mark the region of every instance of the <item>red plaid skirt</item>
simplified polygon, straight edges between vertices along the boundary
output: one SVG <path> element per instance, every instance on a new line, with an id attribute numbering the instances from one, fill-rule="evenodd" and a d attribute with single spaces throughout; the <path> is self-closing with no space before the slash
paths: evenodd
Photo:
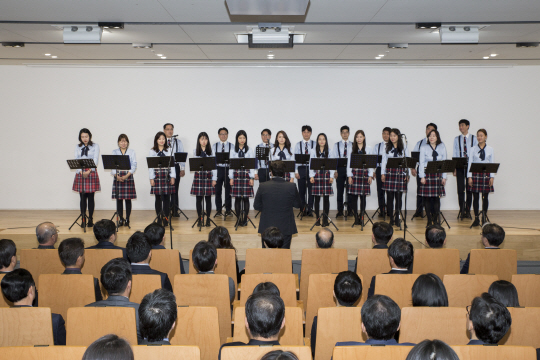
<path id="1" fill-rule="evenodd" d="M 441 197 L 446 196 L 445 189 L 442 185 L 442 176 L 438 174 L 425 174 L 425 178 L 426 184 L 420 184 L 417 195 L 424 197 Z"/>
<path id="2" fill-rule="evenodd" d="M 291 177 L 289 172 L 286 172 L 284 176 L 284 180 L 287 182 L 290 182 Z"/>
<path id="3" fill-rule="evenodd" d="M 137 199 L 133 174 L 127 178 L 124 182 L 120 182 L 116 180 L 116 176 L 114 177 L 112 191 L 112 199 L 116 199 L 116 186 L 118 186 L 118 199 Z M 124 170 L 119 170 L 117 175 L 124 176 L 129 172 Z"/>
<path id="4" fill-rule="evenodd" d="M 212 175 L 213 177 L 212 171 L 197 171 L 194 175 L 194 179 L 192 185 L 190 193 L 191 195 L 200 196 L 210 196 L 215 195 L 215 188 L 212 184 Z"/>
<path id="5" fill-rule="evenodd" d="M 93 193 L 101 190 L 99 178 L 97 171 L 91 171 L 88 177 L 84 179 L 84 193 Z M 83 192 L 83 180 L 82 173 L 76 173 L 74 181 L 72 191 L 75 191 L 81 193 Z M 83 170 L 87 171 L 88 169 Z"/>
<path id="6" fill-rule="evenodd" d="M 368 182 L 369 177 L 368 174 L 368 170 L 358 169 L 352 169 L 353 177 L 352 176 L 353 183 L 351 186 L 349 183 L 348 193 L 355 195 L 371 195 L 370 186 Z M 362 178 L 364 175 L 364 179 Z"/>
<path id="7" fill-rule="evenodd" d="M 173 194 L 175 193 L 175 189 L 174 185 L 171 185 L 167 175 L 169 173 L 168 169 L 154 169 L 155 174 L 154 183 L 155 185 L 151 187 L 151 194 L 158 195 L 162 195 Z"/>
<path id="8" fill-rule="evenodd" d="M 250 179 L 248 170 L 234 170 L 233 176 L 234 178 L 234 184 L 231 188 L 231 197 L 254 197 L 254 193 L 253 188 L 249 183 Z"/>
<path id="9" fill-rule="evenodd" d="M 468 190 L 471 192 L 483 193 L 487 193 L 494 192 L 494 187 L 489 185 L 490 176 L 484 177 L 484 173 L 472 173 L 473 186 L 468 186 Z"/>
<path id="10" fill-rule="evenodd" d="M 402 170 L 400 175 L 400 169 L 387 169 L 386 171 L 385 182 L 383 182 L 383 190 L 391 192 L 407 192 L 407 185 L 406 180 L 408 173 L 406 170 Z"/>
<path id="11" fill-rule="evenodd" d="M 327 169 L 322 175 L 320 171 L 315 171 L 314 181 L 316 181 L 312 184 L 312 188 L 311 195 L 316 196 L 328 196 L 333 195 L 333 187 L 330 183 L 330 173 Z"/>

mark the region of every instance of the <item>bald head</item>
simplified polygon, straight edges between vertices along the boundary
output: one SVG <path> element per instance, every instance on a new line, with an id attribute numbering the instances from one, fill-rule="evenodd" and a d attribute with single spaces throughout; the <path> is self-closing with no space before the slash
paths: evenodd
<path id="1" fill-rule="evenodd" d="M 316 237 L 317 247 L 320 248 L 330 248 L 333 246 L 334 240 L 334 236 L 333 232 L 329 229 L 327 228 L 323 228 L 317 232 Z"/>
<path id="2" fill-rule="evenodd" d="M 57 242 L 58 234 L 56 227 L 53 223 L 49 222 L 43 222 L 36 227 L 36 233 L 37 239 L 40 245 L 44 245 L 49 246 L 53 245 Z"/>

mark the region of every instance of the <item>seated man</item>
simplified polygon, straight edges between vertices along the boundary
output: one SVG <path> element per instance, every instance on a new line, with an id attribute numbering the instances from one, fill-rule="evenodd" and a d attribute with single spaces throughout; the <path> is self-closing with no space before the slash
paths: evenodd
<path id="1" fill-rule="evenodd" d="M 117 239 L 117 235 L 116 226 L 114 222 L 108 219 L 104 219 L 95 223 L 93 229 L 94 234 L 99 244 L 91 246 L 86 249 L 118 249 L 122 250 L 122 256 L 127 259 L 126 253 L 126 249 L 115 245 L 114 244 Z"/>
<path id="2" fill-rule="evenodd" d="M 58 239 L 58 231 L 56 227 L 53 223 L 49 222 L 43 222 L 36 227 L 36 233 L 37 239 L 39 244 L 37 249 L 54 249 L 54 246 Z"/>
<path id="3" fill-rule="evenodd" d="M 68 238 L 61 242 L 58 248 L 59 257 L 65 267 L 63 274 L 82 274 L 81 269 L 85 261 L 84 252 L 84 241 L 80 238 Z M 94 288 L 96 301 L 103 300 L 98 279 L 94 277 Z"/>
<path id="4" fill-rule="evenodd" d="M 284 241 L 284 237 L 279 228 L 273 226 L 265 229 L 261 234 L 262 248 L 282 248 Z"/>
<path id="5" fill-rule="evenodd" d="M 246 344 L 241 342 L 237 342 L 227 343 L 222 346 L 219 353 L 219 359 L 221 359 L 221 350 L 227 346 L 241 346 L 280 345 L 278 340 L 280 331 L 285 325 L 285 306 L 281 297 L 266 291 L 261 291 L 250 296 L 246 302 L 245 307 L 245 324 L 250 341 Z"/>
<path id="6" fill-rule="evenodd" d="M 393 235 L 393 228 L 390 224 L 380 221 L 382 222 L 375 222 L 372 227 L 372 237 L 373 249 L 388 249 L 388 244 L 391 240 Z M 356 260 L 354 271 L 356 274 L 357 270 L 358 257 Z"/>
<path id="7" fill-rule="evenodd" d="M 153 292 L 146 295 L 141 302 L 138 310 L 140 323 L 140 330 L 143 340 L 139 342 L 139 345 L 171 345 L 169 341 L 170 335 L 176 324 L 177 316 L 177 307 L 175 295 L 171 292 L 162 289 L 158 289 Z"/>
<path id="8" fill-rule="evenodd" d="M 446 233 L 443 227 L 437 224 L 431 225 L 426 228 L 425 234 L 425 238 L 427 243 L 430 248 L 434 249 L 443 248 L 446 243 Z"/>
<path id="9" fill-rule="evenodd" d="M 13 271 L 17 263 L 16 252 L 17 250 L 14 241 L 7 239 L 2 239 L 0 242 L 0 274 L 5 274 Z"/>
<path id="10" fill-rule="evenodd" d="M 28 270 L 20 268 L 14 270 L 7 274 L 2 278 L 0 286 L 3 294 L 8 301 L 12 302 L 14 308 L 27 307 L 32 307 L 32 304 L 36 295 L 36 290 L 35 283 L 32 276 Z M 66 345 L 66 332 L 64 319 L 61 315 L 52 313 L 52 321 L 54 345 Z M 33 344 L 37 346 L 41 344 Z"/>
<path id="11" fill-rule="evenodd" d="M 214 274 L 214 270 L 217 265 L 218 261 L 217 256 L 217 250 L 213 244 L 203 240 L 196 244 L 193 250 L 192 255 L 192 259 L 194 267 L 198 272 L 198 274 Z M 229 285 L 229 293 L 231 304 L 235 297 L 235 285 L 233 280 L 230 276 L 228 279 Z"/>
<path id="12" fill-rule="evenodd" d="M 156 223 L 152 223 L 144 229 L 144 233 L 147 237 L 150 244 L 153 250 L 160 249 L 166 249 L 164 245 L 165 241 L 165 228 L 161 225 Z M 181 255 L 179 252 L 179 256 L 180 268 L 181 274 L 185 274 L 185 271 Z"/>
<path id="13" fill-rule="evenodd" d="M 396 345 L 411 346 L 416 345 L 411 343 L 398 343 L 394 337 L 400 327 L 401 315 L 401 310 L 397 304 L 390 298 L 384 295 L 374 295 L 364 303 L 361 310 L 362 330 L 366 335 L 368 339 L 365 343 L 352 341 L 348 342 L 338 342 L 335 346 L 382 345 Z"/>
<path id="14" fill-rule="evenodd" d="M 332 231 L 330 229 L 326 228 L 321 228 L 316 234 L 316 247 L 321 249 L 332 248 L 334 244 L 334 235 Z"/>
<path id="15" fill-rule="evenodd" d="M 388 254 L 391 270 L 388 274 L 410 274 L 410 268 L 413 262 L 414 256 L 414 250 L 412 244 L 402 238 L 397 238 L 399 239 L 395 239 L 388 249 Z M 368 298 L 372 297 L 375 292 L 375 285 L 376 277 L 373 275 L 368 293 Z"/>
<path id="16" fill-rule="evenodd" d="M 499 245 L 500 246 L 504 240 L 505 236 L 505 232 L 503 228 L 496 224 L 492 223 L 488 223 L 483 226 L 482 230 L 481 239 L 483 246 L 487 249 L 500 249 Z M 468 274 L 469 270 L 470 258 L 470 253 L 469 253 L 465 262 L 461 269 L 460 274 Z"/>
<path id="17" fill-rule="evenodd" d="M 129 239 L 126 246 L 126 251 L 128 258 L 131 263 L 132 273 L 133 275 L 140 274 L 148 274 L 150 275 L 155 274 L 161 276 L 161 284 L 162 288 L 172 292 L 172 285 L 167 274 L 150 268 L 149 262 L 150 262 L 152 255 L 152 251 L 151 246 L 145 234 L 137 230 Z"/>
<path id="18" fill-rule="evenodd" d="M 467 307 L 468 312 L 467 321 L 467 328 L 471 335 L 469 345 L 497 344 L 503 338 L 510 328 L 512 320 L 510 313 L 507 308 L 496 300 L 488 293 L 484 293 L 480 297 L 473 298 L 472 305 Z"/>
<path id="19" fill-rule="evenodd" d="M 88 307 L 130 307 L 135 309 L 137 332 L 138 339 L 141 340 L 139 328 L 139 313 L 138 315 L 139 304 L 128 301 L 132 286 L 132 276 L 131 267 L 128 261 L 122 258 L 117 258 L 111 260 L 104 265 L 101 270 L 101 282 L 108 294 L 108 298 L 104 300 L 99 301 L 86 305 Z"/>
<path id="20" fill-rule="evenodd" d="M 335 280 L 333 293 L 335 301 L 337 307 L 352 307 L 357 305 L 362 293 L 362 284 L 360 278 L 356 273 L 349 271 L 344 271 L 339 273 Z M 311 347 L 312 355 L 315 357 L 317 327 L 318 317 L 315 315 L 311 330 Z"/>

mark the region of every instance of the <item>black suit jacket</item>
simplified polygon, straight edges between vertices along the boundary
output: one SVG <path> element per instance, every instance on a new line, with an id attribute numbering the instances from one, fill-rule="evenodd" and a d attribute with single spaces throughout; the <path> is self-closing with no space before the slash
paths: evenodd
<path id="1" fill-rule="evenodd" d="M 52 320 L 53 334 L 54 345 L 66 345 L 66 335 L 65 322 L 61 314 L 51 313 Z M 16 308 L 27 307 L 32 307 L 25 305 L 15 305 L 12 307 Z M 38 343 L 34 345 L 39 345 Z"/>
<path id="2" fill-rule="evenodd" d="M 98 244 L 90 247 L 85 248 L 88 249 L 118 249 L 122 250 L 122 255 L 124 259 L 128 260 L 126 253 L 126 249 L 115 245 L 112 243 L 108 241 L 101 241 L 103 242 L 98 242 Z"/>
<path id="3" fill-rule="evenodd" d="M 470 253 L 469 253 L 465 262 L 462 268 L 461 269 L 460 274 L 467 274 L 469 273 L 470 259 Z M 497 247 L 487 247 L 484 249 L 500 249 Z"/>
<path id="4" fill-rule="evenodd" d="M 96 301 L 100 301 L 103 300 L 101 291 L 99 281 L 97 278 L 93 278 L 94 282 L 95 297 Z M 62 273 L 65 274 L 75 274 L 82 275 L 82 273 L 80 269 L 64 269 L 66 270 Z"/>
<path id="5" fill-rule="evenodd" d="M 184 266 L 183 263 L 181 255 L 181 253 L 179 253 L 180 268 L 181 274 L 185 274 Z M 152 246 L 152 249 L 167 249 L 162 245 L 154 245 L 156 246 Z"/>
<path id="6" fill-rule="evenodd" d="M 131 264 L 132 272 L 133 275 L 140 274 L 147 274 L 151 275 L 153 274 L 160 275 L 161 279 L 161 284 L 162 288 L 170 291 L 173 292 L 172 285 L 169 279 L 167 274 L 153 269 L 151 269 L 149 265 L 143 265 Z"/>
<path id="7" fill-rule="evenodd" d="M 255 197 L 254 204 L 254 209 L 261 212 L 258 233 L 262 233 L 267 227 L 275 226 L 279 228 L 283 235 L 291 235 L 297 233 L 297 230 L 293 208 L 300 208 L 301 205 L 300 198 L 296 185 L 293 183 L 287 182 L 282 178 L 274 178 L 271 180 L 260 184 Z"/>
<path id="8" fill-rule="evenodd" d="M 227 343 L 221 346 L 219 353 L 218 360 L 221 360 L 221 351 L 223 347 L 234 346 L 251 346 L 270 345 L 274 345 L 278 346 L 280 345 L 278 341 L 263 341 L 255 340 L 251 339 L 247 344 L 240 342 L 235 342 Z"/>
<path id="9" fill-rule="evenodd" d="M 46 245 L 48 246 L 41 245 L 37 245 L 39 246 L 35 249 L 55 249 L 54 245 Z"/>
<path id="10" fill-rule="evenodd" d="M 171 345 L 170 341 L 164 340 L 154 342 L 150 342 L 146 339 L 142 339 L 144 340 L 139 341 L 138 345 Z"/>
<path id="11" fill-rule="evenodd" d="M 374 295 L 375 287 L 376 276 L 373 276 L 371 280 L 370 289 L 369 287 L 368 295 L 368 299 Z M 389 272 L 384 274 L 409 274 L 411 273 L 410 270 L 395 270 L 393 269 Z"/>

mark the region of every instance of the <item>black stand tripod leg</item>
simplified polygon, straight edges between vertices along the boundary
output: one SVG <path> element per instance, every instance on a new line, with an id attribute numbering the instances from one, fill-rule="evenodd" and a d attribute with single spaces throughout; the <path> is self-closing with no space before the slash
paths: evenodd
<path id="1" fill-rule="evenodd" d="M 330 225 L 331 223 L 338 232 L 339 230 L 339 229 L 327 214 L 323 212 L 321 218 L 327 217 L 326 218 L 329 222 Z"/>

